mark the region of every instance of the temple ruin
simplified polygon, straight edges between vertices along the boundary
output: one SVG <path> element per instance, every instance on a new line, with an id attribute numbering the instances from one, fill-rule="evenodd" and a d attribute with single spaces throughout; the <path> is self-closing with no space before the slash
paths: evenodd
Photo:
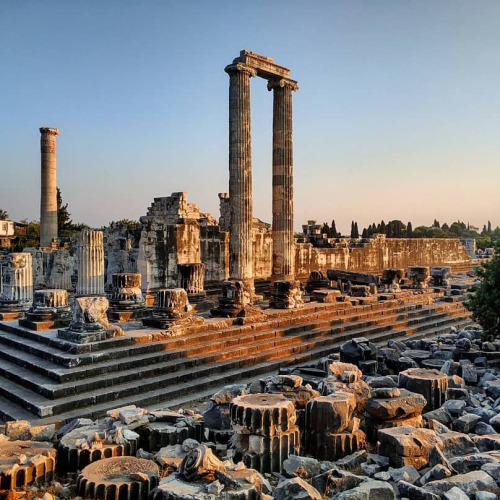
<path id="1" fill-rule="evenodd" d="M 8 254 L 0 270 L 0 417 L 0 496 L 47 482 L 55 489 L 55 475 L 68 479 L 61 497 L 150 499 L 263 498 L 298 498 L 447 500 L 464 491 L 470 499 L 489 500 L 499 493 L 500 341 L 486 341 L 463 304 L 475 278 L 468 249 L 459 239 L 359 238 L 328 237 L 314 220 L 306 221 L 301 238 L 294 238 L 293 192 L 292 92 L 299 90 L 288 69 L 252 52 L 243 51 L 225 70 L 229 77 L 229 193 L 219 193 L 220 217 L 204 212 L 181 191 L 155 198 L 136 228 L 117 223 L 101 229 L 84 229 L 63 244 L 57 235 L 56 128 L 41 127 L 41 247 Z M 263 77 L 273 95 L 272 224 L 253 218 L 250 95 L 250 77 Z"/>

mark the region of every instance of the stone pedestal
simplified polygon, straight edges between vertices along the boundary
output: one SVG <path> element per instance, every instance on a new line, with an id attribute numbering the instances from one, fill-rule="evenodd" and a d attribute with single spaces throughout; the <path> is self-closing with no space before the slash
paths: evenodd
<path id="1" fill-rule="evenodd" d="M 297 82 L 283 78 L 279 78 L 268 81 L 268 89 L 273 91 L 273 197 L 272 206 L 273 212 L 272 227 L 273 249 L 272 274 L 273 280 L 294 280 L 294 261 L 295 255 L 293 221 L 293 150 L 292 91 L 298 90 Z"/>
<path id="2" fill-rule="evenodd" d="M 227 280 L 222 283 L 222 291 L 216 308 L 211 310 L 212 316 L 221 317 L 235 317 L 241 314 L 244 309 L 251 304 L 251 298 L 250 291 L 245 286 L 244 282 L 239 280 Z"/>
<path id="3" fill-rule="evenodd" d="M 33 299 L 33 272 L 32 255 L 28 253 L 11 253 L 8 257 L 7 265 L 3 266 L 2 277 L 2 287 L 0 295 L 0 320 L 11 320 L 24 316 L 24 312 L 31 307 Z"/>
<path id="4" fill-rule="evenodd" d="M 230 279 L 244 282 L 251 298 L 254 293 L 253 258 L 253 240 L 252 236 L 253 222 L 251 132 L 250 91 L 250 77 L 256 76 L 257 71 L 241 63 L 226 66 L 225 70 L 230 76 L 229 94 L 229 189 L 230 211 L 229 273 Z"/>
<path id="5" fill-rule="evenodd" d="M 273 291 L 270 299 L 269 306 L 276 309 L 290 309 L 302 307 L 304 303 L 302 297 L 302 291 L 300 281 L 296 280 L 278 280 L 273 283 Z"/>
<path id="6" fill-rule="evenodd" d="M 260 473 L 281 472 L 283 462 L 291 455 L 298 455 L 300 447 L 300 433 L 296 423 L 295 405 L 280 394 L 255 394 L 234 398 L 230 406 L 230 414 L 232 426 L 236 433 L 233 443 L 236 453 L 240 455 L 244 463 L 249 467 L 257 469 Z"/>
<path id="7" fill-rule="evenodd" d="M 125 322 L 134 319 L 141 319 L 146 313 L 145 301 L 141 289 L 141 275 L 138 273 L 116 273 L 112 275 L 112 297 L 110 301 L 111 309 L 107 311 L 109 319 L 120 322 Z"/>
<path id="8" fill-rule="evenodd" d="M 386 292 L 392 293 L 401 291 L 400 286 L 400 282 L 404 275 L 404 269 L 395 268 L 383 269 L 381 280 L 382 290 Z"/>
<path id="9" fill-rule="evenodd" d="M 306 288 L 306 292 L 310 293 L 314 290 L 320 288 L 326 288 L 330 286 L 330 281 L 324 273 L 320 271 L 312 271 L 307 281 Z"/>
<path id="10" fill-rule="evenodd" d="M 178 264 L 178 278 L 177 283 L 178 287 L 185 289 L 190 303 L 195 304 L 202 302 L 206 299 L 206 293 L 204 289 L 205 265 L 201 263 L 190 263 L 186 264 Z"/>
<path id="11" fill-rule="evenodd" d="M 90 297 L 76 297 L 73 309 L 73 315 L 72 320 L 68 328 L 58 330 L 58 337 L 79 344 L 83 344 L 101 341 L 117 336 L 122 336 L 123 332 L 121 328 L 115 325 L 110 324 L 106 315 L 109 305 L 108 299 L 100 296 L 92 296 Z"/>
<path id="12" fill-rule="evenodd" d="M 68 304 L 68 294 L 66 290 L 60 289 L 48 289 L 44 290 L 39 290 L 34 292 L 33 305 L 27 313 L 26 318 L 19 321 L 19 325 L 37 331 L 68 326 L 72 318 L 72 313 L 71 308 Z"/>
<path id="13" fill-rule="evenodd" d="M 399 374 L 399 386 L 415 393 L 423 395 L 427 401 L 424 411 L 428 412 L 440 408 L 446 400 L 446 396 L 448 387 L 448 377 L 444 372 L 434 369 L 411 368 L 404 371 Z"/>
<path id="14" fill-rule="evenodd" d="M 162 289 L 157 292 L 156 299 L 151 316 L 147 317 L 142 320 L 143 325 L 157 328 L 166 329 L 177 326 L 177 327 L 188 326 L 204 322 L 203 318 L 193 316 L 194 312 L 193 308 L 190 304 L 188 299 L 187 292 L 181 288 L 176 288 L 172 289 Z"/>
<path id="15" fill-rule="evenodd" d="M 450 284 L 450 278 L 452 273 L 451 271 L 451 267 L 445 266 L 436 266 L 430 268 L 430 275 L 434 286 L 444 287 L 448 287 Z"/>
<path id="16" fill-rule="evenodd" d="M 428 287 L 428 283 L 430 279 L 429 268 L 424 266 L 409 266 L 407 270 L 407 276 L 411 283 L 409 286 L 410 288 L 419 289 L 425 289 Z"/>
<path id="17" fill-rule="evenodd" d="M 58 237 L 57 200 L 57 150 L 56 137 L 61 132 L 55 128 L 43 127 L 39 129 L 41 134 L 41 200 L 40 223 L 40 248 L 52 248 L 52 241 Z"/>
<path id="18" fill-rule="evenodd" d="M 77 241 L 77 256 L 78 278 L 76 290 L 76 296 L 82 296 L 105 295 L 104 284 L 104 259 L 103 236 L 102 231 L 88 230 L 84 230 L 79 233 Z"/>

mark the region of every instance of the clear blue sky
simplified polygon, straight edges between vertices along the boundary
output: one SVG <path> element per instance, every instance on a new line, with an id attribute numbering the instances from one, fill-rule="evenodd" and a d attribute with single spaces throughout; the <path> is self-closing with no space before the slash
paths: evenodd
<path id="1" fill-rule="evenodd" d="M 500 30 L 500 1 L 351 0 L 195 1 L 70 1 L 0 0 L 0 207 L 16 218 L 39 219 L 39 126 L 59 127 L 58 182 L 74 220 L 98 226 L 123 218 L 138 219 L 156 196 L 166 196 L 175 191 L 188 191 L 189 200 L 218 217 L 218 192 L 228 190 L 228 77 L 222 70 L 243 48 L 273 57 L 277 63 L 288 67 L 301 88 L 294 96 L 295 227 L 310 219 L 336 221 L 338 230 L 348 232 L 352 218 L 362 227 L 370 223 L 397 218 L 420 225 L 459 219 L 481 227 L 489 218 L 494 226 L 500 225 Z M 252 115 L 254 190 L 254 216 L 271 221 L 271 174 L 272 96 L 262 79 L 252 80 Z"/>

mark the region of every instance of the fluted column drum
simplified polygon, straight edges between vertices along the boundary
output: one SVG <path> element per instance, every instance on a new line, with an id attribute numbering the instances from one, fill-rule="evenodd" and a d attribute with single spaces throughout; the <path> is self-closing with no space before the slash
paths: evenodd
<path id="1" fill-rule="evenodd" d="M 104 259 L 103 236 L 102 231 L 88 230 L 84 230 L 78 235 L 77 252 L 78 278 L 76 292 L 77 296 L 87 296 L 104 295 Z"/>
<path id="2" fill-rule="evenodd" d="M 3 266 L 2 279 L 2 289 L 0 295 L 0 309 L 7 310 L 27 310 L 31 306 L 33 299 L 33 271 L 32 254 L 21 252 L 9 253 L 7 265 Z"/>

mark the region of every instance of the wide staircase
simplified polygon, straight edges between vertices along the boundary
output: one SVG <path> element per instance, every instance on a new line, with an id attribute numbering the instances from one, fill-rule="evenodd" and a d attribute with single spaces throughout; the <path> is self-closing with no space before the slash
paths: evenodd
<path id="1" fill-rule="evenodd" d="M 98 418 L 110 409 L 129 404 L 153 408 L 179 405 L 208 396 L 226 384 L 249 380 L 277 371 L 280 367 L 304 364 L 335 352 L 347 340 L 362 336 L 379 345 L 392 338 L 420 338 L 449 332 L 452 327 L 463 327 L 471 323 L 470 314 L 464 307 L 460 298 L 448 303 L 437 293 L 427 292 L 422 294 L 408 294 L 402 298 L 355 305 L 348 303 L 321 304 L 314 302 L 295 310 L 264 310 L 267 320 L 235 327 L 229 319 L 208 319 L 204 325 L 192 328 L 183 336 L 165 338 L 160 330 L 146 329 L 127 330 L 123 336 L 92 344 L 79 345 L 58 339 L 56 331 L 35 332 L 19 327 L 17 321 L 0 323 L 0 419 L 28 419 L 35 423 L 63 422 L 76 417 Z"/>

